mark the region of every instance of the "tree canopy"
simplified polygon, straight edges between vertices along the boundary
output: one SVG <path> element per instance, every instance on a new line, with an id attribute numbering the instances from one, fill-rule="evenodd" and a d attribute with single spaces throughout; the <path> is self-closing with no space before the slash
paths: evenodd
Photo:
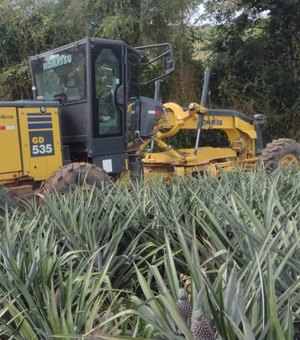
<path id="1" fill-rule="evenodd" d="M 215 86 L 218 97 L 217 105 L 232 106 L 245 112 L 251 114 L 258 111 L 269 115 L 275 128 L 272 132 L 278 134 L 287 133 L 294 138 L 300 138 L 299 110 L 300 106 L 300 2 L 296 0 L 221 1 L 209 0 L 206 3 L 206 9 L 215 25 L 209 46 L 211 58 L 211 65 L 217 74 Z"/>

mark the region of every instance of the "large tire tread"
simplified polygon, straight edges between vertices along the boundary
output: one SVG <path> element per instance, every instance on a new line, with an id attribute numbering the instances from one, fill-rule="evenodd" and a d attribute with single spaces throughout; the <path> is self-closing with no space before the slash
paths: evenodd
<path id="1" fill-rule="evenodd" d="M 279 167 L 280 161 L 283 157 L 289 154 L 297 157 L 300 165 L 300 144 L 293 139 L 283 138 L 279 138 L 281 139 L 274 140 L 265 147 L 262 151 L 260 158 L 261 164 L 263 164 L 266 169 L 274 170 Z"/>
<path id="2" fill-rule="evenodd" d="M 89 185 L 94 185 L 101 189 L 105 186 L 111 183 L 111 179 L 105 171 L 93 164 L 82 162 L 76 162 L 61 167 L 56 171 L 46 180 L 42 186 L 40 191 L 42 194 L 51 192 L 53 190 L 59 193 L 63 193 L 67 191 L 72 186 L 82 185 L 84 182 Z"/>

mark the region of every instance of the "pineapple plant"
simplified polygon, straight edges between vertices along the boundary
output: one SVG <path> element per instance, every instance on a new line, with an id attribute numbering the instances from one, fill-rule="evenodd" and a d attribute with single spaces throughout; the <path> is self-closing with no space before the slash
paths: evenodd
<path id="1" fill-rule="evenodd" d="M 0 218 L 0 339 L 19 338 L 32 339 L 60 337 L 78 338 L 91 336 L 112 339 L 153 338 L 179 340 L 215 339 L 217 335 L 225 339 L 296 339 L 299 334 L 300 287 L 299 208 L 300 172 L 286 178 L 278 172 L 268 176 L 258 172 L 245 175 L 237 172 L 214 179 L 207 177 L 179 179 L 171 185 L 154 187 L 146 184 L 129 192 L 118 187 L 110 192 L 83 192 L 79 190 L 69 195 L 47 197 L 42 206 L 28 205 L 22 214 L 6 211 Z M 155 218 L 148 218 L 147 212 L 155 211 Z M 190 286 L 183 285 L 184 280 L 189 280 Z M 238 248 L 243 253 L 242 257 L 238 256 Z M 192 306 L 195 313 L 191 318 Z"/>

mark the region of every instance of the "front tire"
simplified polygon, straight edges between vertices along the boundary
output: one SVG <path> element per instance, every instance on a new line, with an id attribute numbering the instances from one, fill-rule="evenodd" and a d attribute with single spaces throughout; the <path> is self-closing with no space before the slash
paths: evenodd
<path id="1" fill-rule="evenodd" d="M 41 194 L 52 192 L 53 190 L 59 193 L 63 193 L 69 190 L 71 187 L 83 185 L 85 183 L 89 185 L 94 185 L 101 189 L 107 185 L 112 183 L 111 179 L 106 172 L 95 165 L 83 162 L 76 163 L 72 163 L 61 167 L 56 171 L 45 181 L 41 188 Z"/>
<path id="2" fill-rule="evenodd" d="M 262 163 L 266 169 L 273 170 L 280 167 L 287 167 L 300 168 L 300 144 L 294 140 L 290 139 L 285 139 L 281 139 L 273 140 L 272 142 L 267 144 L 266 148 L 263 150 L 260 158 Z"/>

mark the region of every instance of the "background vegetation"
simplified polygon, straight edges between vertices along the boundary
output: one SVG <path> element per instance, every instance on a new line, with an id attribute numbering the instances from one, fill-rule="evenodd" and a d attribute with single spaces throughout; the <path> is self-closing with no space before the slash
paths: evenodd
<path id="1" fill-rule="evenodd" d="M 300 123 L 299 117 L 300 99 L 300 3 L 296 0 L 225 1 L 207 0 L 113 0 L 78 1 L 74 0 L 2 0 L 0 6 L 0 92 L 3 99 L 31 98 L 31 81 L 28 66 L 28 56 L 48 50 L 81 38 L 87 35 L 115 39 L 122 39 L 134 46 L 151 43 L 168 42 L 173 43 L 176 60 L 176 73 L 162 85 L 163 101 L 175 101 L 186 106 L 191 100 L 199 100 L 203 70 L 208 65 L 213 68 L 214 74 L 212 78 L 210 106 L 233 108 L 250 115 L 258 112 L 267 114 L 269 118 L 269 127 L 266 131 L 268 140 L 274 137 L 285 136 L 299 139 Z"/>

